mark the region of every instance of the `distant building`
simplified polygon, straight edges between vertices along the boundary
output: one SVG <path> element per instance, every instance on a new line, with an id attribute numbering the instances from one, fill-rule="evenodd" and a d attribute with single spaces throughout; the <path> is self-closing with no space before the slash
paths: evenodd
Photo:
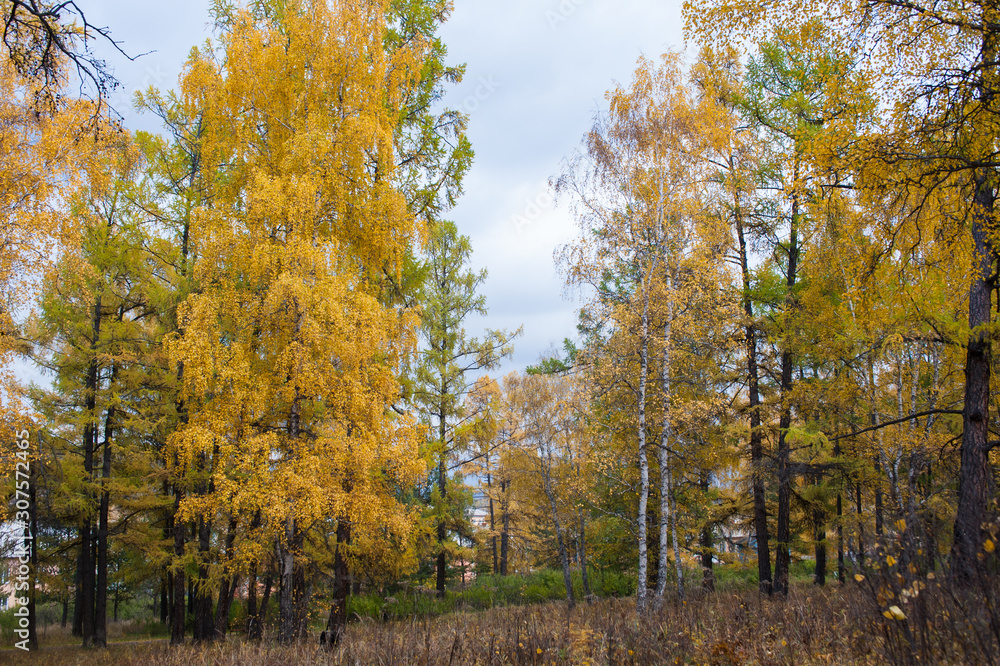
<path id="1" fill-rule="evenodd" d="M 476 490 L 473 497 L 473 506 L 469 518 L 472 525 L 477 529 L 489 529 L 489 499 L 482 490 Z"/>

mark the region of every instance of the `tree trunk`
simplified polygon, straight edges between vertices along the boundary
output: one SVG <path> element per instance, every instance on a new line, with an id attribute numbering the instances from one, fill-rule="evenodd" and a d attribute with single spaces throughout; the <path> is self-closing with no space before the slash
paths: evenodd
<path id="1" fill-rule="evenodd" d="M 199 517 L 197 521 L 198 543 L 198 578 L 193 587 L 194 599 L 194 618 L 193 637 L 196 642 L 211 642 L 215 637 L 213 611 L 213 597 L 209 582 L 209 559 L 211 555 L 211 543 L 212 521 Z"/>
<path id="2" fill-rule="evenodd" d="M 864 529 L 863 506 L 863 499 L 861 482 L 859 478 L 856 484 L 856 509 L 858 525 L 857 541 L 858 545 L 858 568 L 862 570 L 865 566 L 865 552 Z"/>
<path id="3" fill-rule="evenodd" d="M 170 576 L 168 572 L 166 575 L 161 578 L 159 608 L 160 623 L 166 627 L 168 615 L 167 611 L 169 602 L 168 593 L 168 589 L 170 586 Z"/>
<path id="4" fill-rule="evenodd" d="M 715 587 L 713 554 L 714 550 L 712 524 L 709 520 L 705 520 L 701 532 L 701 561 L 703 574 L 702 587 L 707 591 L 714 591 Z M 707 498 L 710 485 L 709 473 L 703 470 L 700 480 L 700 485 L 703 497 Z"/>
<path id="5" fill-rule="evenodd" d="M 228 632 L 229 620 L 229 606 L 236 588 L 238 582 L 238 578 L 234 578 L 231 582 L 228 577 L 224 577 L 220 583 L 218 598 L 215 606 L 214 629 L 215 638 L 224 638 Z"/>
<path id="6" fill-rule="evenodd" d="M 248 587 L 247 594 L 247 613 L 245 631 L 248 638 L 252 638 L 255 624 L 259 622 L 257 600 L 257 585 L 258 581 L 257 574 L 257 561 L 252 561 L 250 567 L 250 569 L 247 580 Z"/>
<path id="7" fill-rule="evenodd" d="M 507 497 L 507 490 L 509 486 L 509 481 L 501 480 L 501 491 L 503 499 L 501 500 L 502 522 L 502 529 L 500 543 L 500 574 L 504 576 L 508 575 L 509 530 L 509 503 Z"/>
<path id="8" fill-rule="evenodd" d="M 345 550 L 350 543 L 350 526 L 346 521 L 340 520 L 337 525 L 336 538 L 336 548 L 334 562 L 333 600 L 327 626 L 326 642 L 331 649 L 340 643 L 346 629 L 347 617 L 347 603 L 349 587 L 349 581 L 347 561 Z"/>
<path id="9" fill-rule="evenodd" d="M 259 605 L 257 603 L 257 581 L 258 577 L 255 564 L 253 571 L 252 584 L 252 592 L 253 612 L 249 612 L 249 605 L 248 603 L 247 635 L 250 640 L 260 640 L 263 635 L 263 629 L 269 604 L 269 600 L 273 583 L 273 575 L 270 561 L 268 562 L 265 583 L 264 592 Z"/>
<path id="10" fill-rule="evenodd" d="M 770 556 L 769 535 L 767 520 L 766 491 L 764 483 L 763 462 L 764 464 L 761 407 L 759 388 L 759 373 L 757 361 L 756 327 L 754 321 L 753 302 L 751 296 L 751 275 L 749 270 L 747 246 L 741 212 L 737 205 L 736 224 L 741 266 L 743 297 L 743 307 L 747 322 L 745 329 L 745 342 L 747 365 L 750 435 L 750 449 L 754 519 L 759 586 L 761 592 L 770 596 L 773 591 Z"/>
<path id="11" fill-rule="evenodd" d="M 641 318 L 641 338 L 638 407 L 638 449 L 640 480 L 639 504 L 637 513 L 638 543 L 638 553 L 637 608 L 641 613 L 646 610 L 648 574 L 647 533 L 649 486 L 649 468 L 647 450 L 646 401 L 648 369 L 649 331 L 649 301 L 650 277 L 646 276 L 641 287 L 643 302 Z"/>
<path id="12" fill-rule="evenodd" d="M 277 550 L 280 573 L 279 622 L 279 643 L 287 646 L 296 640 L 296 628 L 294 606 L 294 587 L 295 559 L 294 546 L 296 539 L 296 530 L 294 518 L 290 513 L 286 518 L 283 541 L 279 541 Z"/>
<path id="13" fill-rule="evenodd" d="M 975 191 L 972 215 L 972 237 L 974 244 L 975 273 L 969 291 L 969 324 L 971 333 L 967 349 L 965 373 L 966 379 L 957 508 L 951 554 L 951 570 L 956 579 L 965 584 L 973 582 L 984 542 L 983 526 L 987 518 L 987 508 L 995 494 L 993 476 L 989 460 L 989 408 L 991 373 L 991 337 L 989 331 L 984 329 L 991 321 L 992 290 L 996 287 L 995 271 L 996 255 L 989 235 L 995 233 L 994 206 L 994 182 L 986 168 L 975 173 Z M 984 46 L 984 59 L 995 62 L 997 49 L 991 33 Z"/>
<path id="14" fill-rule="evenodd" d="M 820 586 L 824 586 L 826 581 L 827 557 L 826 536 L 826 511 L 821 502 L 817 502 L 813 508 L 814 541 L 815 545 L 815 564 L 814 583 Z"/>
<path id="15" fill-rule="evenodd" d="M 836 501 L 837 521 L 837 533 L 838 551 L 837 556 L 838 560 L 837 569 L 837 575 L 838 583 L 842 585 L 845 583 L 845 560 L 844 543 L 843 516 L 842 493 L 838 493 Z"/>
<path id="16" fill-rule="evenodd" d="M 672 301 L 668 301 L 668 311 L 663 334 L 663 350 L 661 362 L 662 420 L 660 444 L 658 448 L 658 461 L 660 469 L 660 513 L 658 570 L 656 596 L 660 601 L 664 596 L 667 583 L 669 527 L 671 521 L 670 500 L 670 451 L 672 432 L 672 425 L 670 411 L 670 365 L 671 359 L 670 350 L 673 312 Z M 670 280 L 668 274 L 667 291 L 671 289 Z"/>
<path id="17" fill-rule="evenodd" d="M 179 516 L 179 510 L 183 495 L 183 491 L 175 485 L 174 496 L 173 540 L 175 565 L 172 572 L 173 582 L 171 625 L 171 635 L 170 646 L 184 645 L 185 623 L 186 618 L 185 607 L 185 582 L 184 569 L 181 564 L 183 560 L 186 536 L 186 526 Z"/>
<path id="18" fill-rule="evenodd" d="M 775 574 L 773 583 L 774 591 L 781 595 L 787 595 L 790 560 L 790 501 L 791 493 L 790 450 L 787 437 L 791 424 L 791 396 L 793 385 L 793 360 L 789 340 L 785 339 L 783 345 L 780 392 L 782 404 L 779 422 L 779 434 L 777 452 L 778 482 L 778 506 L 776 543 Z M 790 316 L 795 304 L 793 290 L 796 285 L 798 253 L 798 229 L 799 201 L 797 193 L 793 193 L 792 200 L 786 281 L 787 292 L 784 309 L 786 317 Z M 787 323 L 784 333 L 786 337 L 790 334 Z M 798 177 L 798 169 L 796 164 L 795 173 L 796 182 Z"/>
<path id="19" fill-rule="evenodd" d="M 445 543 L 447 536 L 447 529 L 443 519 L 437 526 L 437 538 L 439 550 L 436 563 L 436 592 L 439 599 L 444 597 L 446 585 L 447 562 L 445 550 Z M 438 487 L 443 511 L 446 503 L 447 483 L 447 475 L 445 463 L 446 429 L 447 423 L 443 411 L 438 415 L 439 423 L 439 439 L 442 449 L 438 461 Z"/>
<path id="20" fill-rule="evenodd" d="M 73 623 L 71 633 L 72 636 L 82 638 L 83 634 L 82 624 L 83 618 L 83 591 L 82 576 L 85 566 L 84 553 L 86 549 L 84 546 L 82 527 L 79 532 L 80 538 L 80 547 L 77 559 L 77 565 L 74 574 L 74 600 Z"/>
<path id="21" fill-rule="evenodd" d="M 490 536 L 492 560 L 492 567 L 491 571 L 495 576 L 498 572 L 498 549 L 495 520 L 494 506 L 494 502 L 492 494 L 492 476 L 489 472 L 489 453 L 487 452 L 486 462 L 487 468 L 487 487 L 489 515 Z"/>
<path id="22" fill-rule="evenodd" d="M 228 634 L 229 622 L 229 614 L 232 600 L 239 583 L 239 573 L 234 573 L 230 576 L 223 576 L 220 587 L 215 616 L 214 629 L 216 637 L 224 638 Z M 234 556 L 233 550 L 236 536 L 238 521 L 235 516 L 231 515 L 228 522 L 225 543 L 225 564 L 227 570 L 232 570 L 232 563 Z"/>
<path id="23" fill-rule="evenodd" d="M 107 488 L 111 473 L 111 443 L 114 433 L 115 409 L 113 405 L 108 407 L 105 420 L 102 467 L 100 508 L 99 509 L 99 524 L 97 538 L 97 565 L 95 610 L 94 645 L 100 647 L 107 647 L 107 632 L 108 554 L 109 510 L 109 492 Z M 113 387 L 117 372 L 117 365 L 112 365 L 109 388 Z"/>
<path id="24" fill-rule="evenodd" d="M 98 369 L 97 350 L 100 336 L 101 320 L 101 299 L 99 295 L 95 301 L 92 326 L 91 352 L 93 356 L 89 364 L 85 384 L 86 394 L 85 405 L 87 422 L 84 427 L 83 437 L 84 451 L 84 472 L 89 483 L 94 484 L 94 458 L 96 450 L 97 427 L 96 398 L 98 387 Z M 80 582 L 82 591 L 81 596 L 81 626 L 83 647 L 93 646 L 95 635 L 95 584 L 94 537 L 89 509 L 81 528 L 81 554 L 80 561 L 81 573 Z M 89 489 L 86 494 L 89 503 L 93 498 Z"/>
<path id="25" fill-rule="evenodd" d="M 268 572 L 265 581 L 264 593 L 261 600 L 261 604 L 259 614 L 259 622 L 257 623 L 258 631 L 258 635 L 254 638 L 262 638 L 263 632 L 263 627 L 266 625 L 267 617 L 270 607 L 269 603 L 271 594 L 274 586 L 274 576 L 273 563 L 269 562 L 268 567 Z"/>
<path id="26" fill-rule="evenodd" d="M 586 545 L 586 527 L 584 511 L 581 507 L 578 511 L 579 530 L 578 549 L 578 556 L 581 574 L 584 597 L 588 598 L 592 596 L 587 568 Z"/>

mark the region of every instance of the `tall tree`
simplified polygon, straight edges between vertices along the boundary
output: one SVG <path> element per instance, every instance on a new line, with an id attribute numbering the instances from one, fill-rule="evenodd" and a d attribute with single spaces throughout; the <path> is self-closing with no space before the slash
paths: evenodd
<path id="1" fill-rule="evenodd" d="M 385 54 L 386 15 L 381 5 L 359 2 L 332 6 L 324 2 L 264 3 L 220 12 L 221 43 L 227 59 L 217 63 L 209 52 L 197 52 L 182 81 L 182 98 L 205 110 L 202 150 L 213 207 L 198 210 L 190 239 L 200 259 L 194 277 L 203 286 L 179 307 L 179 334 L 167 345 L 173 363 L 184 363 L 183 398 L 188 408 L 186 423 L 168 439 L 168 447 L 193 490 L 179 505 L 181 519 L 199 522 L 199 551 L 220 514 L 248 525 L 259 513 L 262 534 L 274 544 L 279 568 L 280 641 L 290 642 L 304 637 L 309 599 L 309 540 L 333 518 L 334 531 L 356 525 L 405 523 L 390 480 L 410 478 L 419 470 L 411 422 L 388 411 L 400 394 L 395 375 L 412 339 L 413 317 L 380 300 L 384 275 L 400 276 L 403 258 L 419 232 L 394 181 L 394 142 L 399 102 L 418 76 L 408 64 L 420 56 L 421 42 Z M 233 546 L 253 549 L 252 542 L 244 538 Z M 208 569 L 212 589 L 222 581 Z"/>
<path id="2" fill-rule="evenodd" d="M 486 278 L 486 271 L 473 272 L 468 266 L 472 251 L 468 237 L 459 235 L 453 223 L 445 221 L 434 224 L 427 246 L 426 275 L 422 294 L 421 331 L 424 342 L 415 376 L 413 401 L 430 426 L 434 438 L 427 446 L 427 454 L 431 464 L 434 488 L 431 496 L 437 541 L 436 566 L 436 590 L 439 597 L 445 594 L 448 555 L 447 542 L 449 531 L 463 521 L 464 509 L 449 502 L 449 474 L 453 468 L 461 466 L 461 438 L 455 438 L 459 420 L 466 416 L 464 401 L 472 384 L 471 372 L 493 368 L 513 351 L 512 341 L 521 331 L 487 330 L 483 339 L 467 337 L 464 327 L 470 315 L 487 315 L 485 297 L 476 293 Z"/>

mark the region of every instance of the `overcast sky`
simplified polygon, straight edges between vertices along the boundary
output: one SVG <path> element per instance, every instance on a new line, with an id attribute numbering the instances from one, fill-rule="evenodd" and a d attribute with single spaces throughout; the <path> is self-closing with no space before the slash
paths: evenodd
<path id="1" fill-rule="evenodd" d="M 461 232 L 472 239 L 474 266 L 490 271 L 484 290 L 490 312 L 488 321 L 469 322 L 469 333 L 478 333 L 484 327 L 512 329 L 525 326 L 513 359 L 498 372 L 524 368 L 566 337 L 575 337 L 576 305 L 564 297 L 563 282 L 553 262 L 553 251 L 576 235 L 576 227 L 566 210 L 552 206 L 547 180 L 560 172 L 562 161 L 576 150 L 604 101 L 604 94 L 616 81 L 627 85 L 640 53 L 652 57 L 668 49 L 682 50 L 681 0 L 455 0 L 454 13 L 442 32 L 452 63 L 467 63 L 466 80 L 449 94 L 447 105 L 470 113 L 470 135 L 477 158 L 465 181 L 466 194 L 451 213 Z M 131 92 L 152 85 L 165 89 L 173 87 L 189 49 L 209 37 L 209 0 L 84 0 L 80 3 L 91 23 L 108 28 L 129 54 L 152 52 L 133 62 L 102 49 L 123 85 L 111 98 L 130 129 L 157 129 L 150 118 L 138 117 L 130 108 Z"/>

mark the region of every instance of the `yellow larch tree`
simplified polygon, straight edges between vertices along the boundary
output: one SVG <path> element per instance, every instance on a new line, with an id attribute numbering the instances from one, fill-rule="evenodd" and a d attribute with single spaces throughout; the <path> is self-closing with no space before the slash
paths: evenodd
<path id="1" fill-rule="evenodd" d="M 168 344 L 171 358 L 183 368 L 184 424 L 168 441 L 175 457 L 174 475 L 187 479 L 183 515 L 199 520 L 200 532 L 221 513 L 243 525 L 259 520 L 260 527 L 230 562 L 253 561 L 274 543 L 279 558 L 280 641 L 294 641 L 304 634 L 307 619 L 309 550 L 331 530 L 335 533 L 335 589 L 329 629 L 339 638 L 346 616 L 346 565 L 356 536 L 378 528 L 405 534 L 411 517 L 390 492 L 393 484 L 411 484 L 422 471 L 413 420 L 390 412 L 399 390 L 394 373 L 414 342 L 414 315 L 385 305 L 378 298 L 382 274 L 398 276 L 405 250 L 421 236 L 401 194 L 393 186 L 393 138 L 401 92 L 415 81 L 414 69 L 397 65 L 419 56 L 420 42 L 385 56 L 385 2 L 253 2 L 220 14 L 222 48 L 218 60 L 210 50 L 195 54 L 182 80 L 182 94 L 204 110 L 203 159 L 211 172 L 212 206 L 195 210 L 191 236 L 199 288 L 180 308 L 180 334 Z M 201 542 L 193 558 L 204 566 L 205 546 Z M 195 635 L 209 639 L 208 627 Z"/>

